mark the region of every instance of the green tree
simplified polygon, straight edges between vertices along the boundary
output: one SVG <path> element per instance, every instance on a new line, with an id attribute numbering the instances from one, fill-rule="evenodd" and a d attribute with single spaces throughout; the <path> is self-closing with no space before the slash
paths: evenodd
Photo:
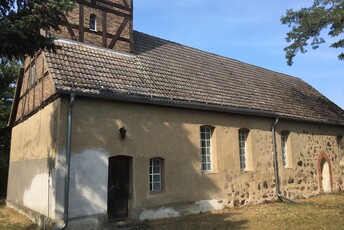
<path id="1" fill-rule="evenodd" d="M 291 44 L 283 49 L 286 53 L 287 63 L 290 67 L 293 63 L 293 59 L 298 52 L 305 53 L 307 52 L 307 47 L 309 44 L 313 49 L 317 49 L 321 43 L 325 43 L 324 37 L 320 32 L 326 32 L 329 37 L 339 38 L 329 46 L 335 48 L 344 48 L 344 39 L 338 37 L 343 35 L 344 23 L 344 0 L 315 0 L 312 6 L 295 11 L 291 9 L 286 11 L 286 15 L 281 18 L 281 23 L 287 25 L 292 29 L 287 34 L 286 41 Z M 344 60 L 344 53 L 340 52 L 338 56 L 339 60 Z"/>
<path id="2" fill-rule="evenodd" d="M 63 20 L 63 17 L 74 7 L 74 3 L 69 0 L 0 0 L 0 57 L 5 57 L 11 60 L 21 58 L 25 55 L 33 56 L 35 52 L 41 49 L 53 51 L 57 48 L 53 42 L 55 38 L 48 33 L 44 33 L 41 31 L 59 30 L 59 26 Z"/>
<path id="3" fill-rule="evenodd" d="M 7 182 L 8 166 L 10 147 L 11 129 L 7 125 L 11 109 L 11 104 L 12 104 L 15 85 L 15 82 L 18 76 L 20 66 L 18 62 L 14 61 L 9 61 L 5 59 L 0 59 L 0 195 L 6 193 Z"/>

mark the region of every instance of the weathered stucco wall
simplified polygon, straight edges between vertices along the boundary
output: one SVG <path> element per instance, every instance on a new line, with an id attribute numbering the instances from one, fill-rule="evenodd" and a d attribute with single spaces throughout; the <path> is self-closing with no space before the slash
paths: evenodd
<path id="1" fill-rule="evenodd" d="M 200 211 L 223 208 L 225 205 L 234 206 L 259 203 L 276 198 L 275 193 L 276 182 L 274 177 L 271 127 L 275 119 L 252 117 L 210 112 L 133 104 L 128 104 L 77 97 L 74 107 L 72 141 L 73 159 L 81 159 L 86 163 L 88 158 L 93 162 L 91 170 L 82 170 L 84 164 L 77 164 L 74 193 L 79 194 L 79 198 L 71 201 L 72 216 L 106 213 L 107 195 L 107 172 L 106 156 L 125 155 L 133 157 L 132 164 L 131 191 L 129 205 L 129 213 L 131 217 L 144 219 L 178 215 Z M 280 177 L 281 193 L 290 198 L 305 197 L 319 193 L 318 157 L 323 151 L 331 159 L 333 180 L 333 192 L 343 188 L 343 170 L 340 166 L 339 149 L 335 142 L 338 135 L 343 135 L 343 128 L 282 120 L 277 126 L 276 135 Z M 200 128 L 203 124 L 214 126 L 213 142 L 213 172 L 201 173 L 200 138 Z M 149 191 L 149 159 L 155 157 L 164 158 L 163 190 L 155 193 Z M 249 129 L 251 168 L 246 171 L 240 171 L 238 137 L 238 131 L 241 127 Z M 292 162 L 286 169 L 282 166 L 280 131 L 288 130 L 290 135 Z M 117 129 L 123 126 L 127 129 L 127 136 L 122 140 Z M 96 200 L 93 195 L 88 189 L 98 186 Z M 64 100 L 63 110 L 67 111 L 68 100 Z M 326 149 L 328 141 L 332 145 L 331 150 Z M 64 145 L 65 141 L 62 137 L 59 144 Z"/>
<path id="2" fill-rule="evenodd" d="M 57 148 L 57 141 L 59 133 L 58 125 L 60 100 L 56 100 L 23 122 L 15 126 L 12 131 L 12 137 L 10 158 L 9 179 L 7 195 L 8 201 L 20 206 L 24 206 L 34 211 L 46 216 L 54 217 L 54 211 L 52 207 L 54 207 L 54 188 L 53 184 L 55 171 L 54 171 Z"/>

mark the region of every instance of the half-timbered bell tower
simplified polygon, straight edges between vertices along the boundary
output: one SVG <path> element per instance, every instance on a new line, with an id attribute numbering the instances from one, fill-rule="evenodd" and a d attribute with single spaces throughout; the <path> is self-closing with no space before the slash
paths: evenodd
<path id="1" fill-rule="evenodd" d="M 65 19 L 61 31 L 56 34 L 58 37 L 71 39 L 77 41 L 104 47 L 124 52 L 133 52 L 133 0 L 75 0 L 76 6 L 68 15 Z"/>

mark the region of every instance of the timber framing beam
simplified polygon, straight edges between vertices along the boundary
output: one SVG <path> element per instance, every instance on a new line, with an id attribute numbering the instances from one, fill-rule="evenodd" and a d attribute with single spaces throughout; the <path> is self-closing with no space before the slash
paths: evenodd
<path id="1" fill-rule="evenodd" d="M 90 2 L 83 0 L 77 0 L 75 1 L 79 4 L 82 4 L 89 7 L 93 8 L 109 13 L 115 14 L 115 15 L 123 17 L 128 19 L 132 19 L 131 9 L 128 9 L 128 10 L 130 13 L 126 13 L 114 10 L 107 7 L 95 4 L 92 4 L 92 2 Z M 106 0 L 102 0 L 104 1 Z"/>
<path id="2" fill-rule="evenodd" d="M 80 42 L 84 42 L 84 6 L 81 4 L 79 4 L 79 40 Z"/>
<path id="3" fill-rule="evenodd" d="M 104 32 L 100 31 L 92 31 L 88 28 L 90 27 L 84 27 L 84 32 L 89 33 L 96 34 L 102 36 Z M 130 39 L 121 37 L 119 37 L 118 40 L 121 41 L 127 42 L 130 43 Z M 77 25 L 72 24 L 68 24 L 69 27 L 73 29 L 79 29 L 79 26 Z M 113 39 L 114 37 L 114 35 L 107 32 L 106 33 L 106 37 L 109 38 Z M 67 26 L 66 24 L 65 26 Z"/>
<path id="4" fill-rule="evenodd" d="M 112 40 L 108 48 L 113 49 L 113 48 L 119 39 L 122 33 L 129 21 L 129 20 L 125 18 L 122 22 L 120 26 L 115 35 L 114 35 Z M 130 39 L 129 40 L 130 42 Z"/>
<path id="5" fill-rule="evenodd" d="M 66 16 L 64 16 L 61 18 L 65 21 L 61 23 L 63 24 L 62 25 L 66 26 L 68 31 L 70 35 L 73 40 L 77 41 L 77 38 L 73 30 L 71 25 L 68 20 Z M 78 29 L 79 29 L 78 25 L 77 28 Z"/>

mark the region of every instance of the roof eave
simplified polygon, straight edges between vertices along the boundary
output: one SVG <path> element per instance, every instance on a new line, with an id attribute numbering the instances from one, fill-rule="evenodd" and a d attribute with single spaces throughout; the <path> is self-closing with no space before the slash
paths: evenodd
<path id="1" fill-rule="evenodd" d="M 266 118 L 277 118 L 285 120 L 299 121 L 321 125 L 325 125 L 338 126 L 344 127 L 344 123 L 336 123 L 321 121 L 312 120 L 307 118 L 298 117 L 294 117 L 286 115 L 282 115 L 275 112 L 250 108 L 246 108 L 233 106 L 212 104 L 196 102 L 192 101 L 185 101 L 173 100 L 162 98 L 152 97 L 137 95 L 127 95 L 110 93 L 108 94 L 96 94 L 90 93 L 78 92 L 73 91 L 77 95 L 77 96 L 103 99 L 114 100 L 124 102 L 138 103 L 142 103 L 152 105 L 172 107 L 210 111 L 228 113 L 242 115 L 263 117 Z M 59 89 L 56 91 L 60 94 L 67 95 L 71 93 L 72 91 L 68 90 Z"/>

